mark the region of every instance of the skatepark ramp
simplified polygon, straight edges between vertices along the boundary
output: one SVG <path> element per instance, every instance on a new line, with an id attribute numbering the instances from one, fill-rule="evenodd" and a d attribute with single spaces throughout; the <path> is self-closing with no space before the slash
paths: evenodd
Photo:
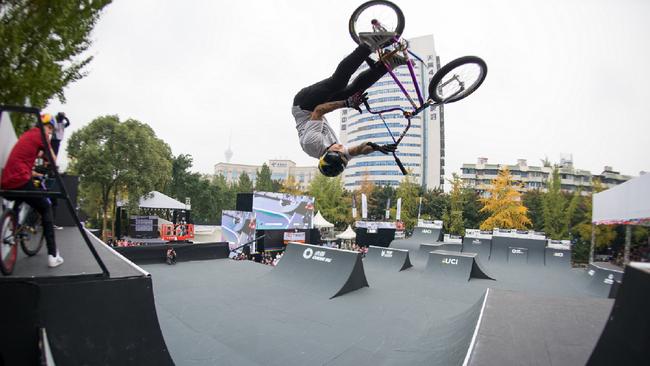
<path id="1" fill-rule="evenodd" d="M 421 243 L 432 243 L 441 241 L 443 236 L 442 232 L 442 228 L 417 227 L 414 227 L 413 233 L 411 237 L 411 241 L 417 241 Z"/>
<path id="2" fill-rule="evenodd" d="M 271 273 L 273 277 L 279 279 L 284 284 L 309 292 L 326 296 L 330 299 L 358 289 L 364 287 L 369 287 L 365 274 L 362 261 L 361 253 L 306 244 L 289 243 L 282 258 Z"/>
<path id="3" fill-rule="evenodd" d="M 467 229 L 466 234 L 462 242 L 462 252 L 471 253 L 477 253 L 480 260 L 485 263 L 490 259 L 491 246 L 492 242 L 492 233 L 483 233 L 479 230 L 475 229 Z"/>
<path id="4" fill-rule="evenodd" d="M 374 246 L 369 246 L 365 257 L 363 261 L 365 266 L 369 267 L 388 270 L 394 272 L 398 272 L 412 267 L 409 256 L 408 250 L 387 248 Z"/>
<path id="5" fill-rule="evenodd" d="M 635 365 L 648 364 L 650 357 L 650 317 L 648 313 L 650 306 L 650 263 L 631 263 L 625 269 L 622 282 L 608 320 L 598 342 L 589 359 L 587 365 Z"/>
<path id="6" fill-rule="evenodd" d="M 437 250 L 429 253 L 428 261 L 425 268 L 425 273 L 431 273 L 438 277 L 459 281 L 468 281 L 472 278 L 495 280 L 485 272 L 481 267 L 477 259 L 477 254 L 473 253 L 462 253 L 449 251 Z"/>
<path id="7" fill-rule="evenodd" d="M 587 271 L 587 273 L 591 278 L 588 288 L 594 295 L 601 297 L 607 297 L 612 298 L 616 297 L 615 288 L 615 282 L 621 282 L 623 275 L 623 270 L 619 267 L 606 262 L 594 262 L 589 264 Z"/>
<path id="8" fill-rule="evenodd" d="M 545 249 L 545 265 L 548 267 L 560 268 L 564 268 L 568 269 L 571 268 L 571 253 L 570 244 L 566 243 L 559 244 L 557 243 L 553 243 L 549 241 L 549 243 Z"/>
<path id="9" fill-rule="evenodd" d="M 490 262 L 507 263 L 510 265 L 533 265 L 544 266 L 545 258 L 545 251 L 547 240 L 543 235 L 537 235 L 534 233 L 529 233 L 521 234 L 516 232 L 502 231 L 495 230 L 492 239 L 490 257 Z"/>

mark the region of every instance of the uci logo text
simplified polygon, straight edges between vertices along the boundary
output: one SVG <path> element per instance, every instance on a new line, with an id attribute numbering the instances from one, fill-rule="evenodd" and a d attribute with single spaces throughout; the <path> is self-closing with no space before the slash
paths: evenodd
<path id="1" fill-rule="evenodd" d="M 564 253 L 558 252 L 557 252 L 553 254 L 554 256 L 559 257 L 563 257 L 564 255 Z"/>
<path id="2" fill-rule="evenodd" d="M 432 232 L 432 230 L 428 229 L 423 229 L 422 232 L 424 234 L 431 234 Z"/>
<path id="3" fill-rule="evenodd" d="M 381 252 L 381 256 L 384 257 L 388 258 L 392 258 L 393 254 L 393 251 L 387 250 L 382 250 Z"/>
<path id="4" fill-rule="evenodd" d="M 458 263 L 458 259 L 456 258 L 444 258 L 442 261 L 443 264 L 448 264 L 457 265 Z"/>

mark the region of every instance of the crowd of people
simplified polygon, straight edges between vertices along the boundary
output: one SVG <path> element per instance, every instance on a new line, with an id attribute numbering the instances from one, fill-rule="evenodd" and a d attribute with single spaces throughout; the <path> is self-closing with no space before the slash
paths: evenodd
<path id="1" fill-rule="evenodd" d="M 240 261 L 241 260 L 250 260 L 258 262 L 262 264 L 272 266 L 276 266 L 279 261 L 283 256 L 283 252 L 279 252 L 274 255 L 270 252 L 265 252 L 259 255 L 248 255 L 243 252 L 239 252 L 232 256 L 231 259 Z"/>

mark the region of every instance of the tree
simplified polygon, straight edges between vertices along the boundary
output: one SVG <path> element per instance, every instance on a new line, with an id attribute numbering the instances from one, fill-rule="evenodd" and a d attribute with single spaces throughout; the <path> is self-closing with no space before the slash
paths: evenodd
<path id="1" fill-rule="evenodd" d="M 24 105 L 28 97 L 32 105 L 42 107 L 53 97 L 57 97 L 61 102 L 65 102 L 64 87 L 86 76 L 85 67 L 91 62 L 92 56 L 82 55 L 91 45 L 91 33 L 104 7 L 112 1 L 108 0 L 82 0 L 57 2 L 56 4 L 46 1 L 15 0 L 0 2 L 0 43 L 2 47 L 0 62 L 0 104 Z M 18 134 L 29 128 L 27 119 L 14 123 Z"/>
<path id="2" fill-rule="evenodd" d="M 315 198 L 315 210 L 320 211 L 324 218 L 333 223 L 339 228 L 344 228 L 347 224 L 351 222 L 350 207 L 349 199 L 346 199 L 346 195 L 344 190 L 341 176 L 333 178 L 329 178 L 323 175 L 318 174 L 310 183 L 308 191 L 309 195 Z"/>
<path id="3" fill-rule="evenodd" d="M 449 205 L 449 195 L 445 194 L 443 190 L 438 188 L 434 188 L 422 193 L 422 201 L 421 216 L 428 219 L 443 220 L 443 215 L 447 212 Z M 419 198 L 418 203 L 419 205 Z"/>
<path id="4" fill-rule="evenodd" d="M 460 177 L 455 172 L 453 175 L 453 179 L 448 181 L 451 183 L 452 187 L 450 194 L 450 205 L 444 216 L 444 223 L 447 232 L 453 235 L 464 235 L 463 207 L 464 207 L 463 183 Z"/>
<path id="5" fill-rule="evenodd" d="M 236 191 L 239 193 L 249 193 L 253 192 L 253 187 L 254 189 L 253 183 L 249 176 L 246 172 L 242 172 L 239 177 L 238 182 L 236 185 Z"/>
<path id="6" fill-rule="evenodd" d="M 255 191 L 270 192 L 274 192 L 278 190 L 276 189 L 279 184 L 273 182 L 272 178 L 272 174 L 270 169 L 266 163 L 264 163 L 259 171 L 258 170 L 255 186 Z"/>
<path id="7" fill-rule="evenodd" d="M 153 190 L 163 190 L 170 177 L 172 169 L 172 157 L 170 148 L 165 142 L 157 138 L 153 130 L 147 125 L 132 119 L 121 122 L 117 116 L 105 116 L 97 118 L 81 129 L 73 133 L 69 140 L 67 151 L 70 158 L 70 171 L 80 177 L 81 193 L 88 195 L 81 198 L 88 202 L 98 202 L 102 221 L 102 231 L 106 230 L 109 218 L 118 200 L 128 200 L 130 210 L 137 206 L 139 198 Z"/>
<path id="8" fill-rule="evenodd" d="M 401 209 L 401 220 L 405 225 L 408 230 L 411 230 L 417 222 L 417 212 L 421 187 L 415 183 L 411 175 L 410 174 L 405 176 L 398 186 L 396 193 L 397 199 L 402 198 Z"/>
<path id="9" fill-rule="evenodd" d="M 384 219 L 385 217 L 386 205 L 389 199 L 391 206 L 395 206 L 396 202 L 396 198 L 395 197 L 396 191 L 393 187 L 389 185 L 383 186 L 375 186 L 372 194 L 369 199 L 369 216 L 372 218 L 379 218 Z"/>
<path id="10" fill-rule="evenodd" d="M 370 219 L 378 216 L 383 217 L 383 213 L 379 213 L 381 211 L 380 204 L 373 200 L 373 193 L 375 189 L 374 182 L 371 181 L 369 176 L 367 173 L 363 175 L 359 189 L 355 193 L 361 202 L 362 193 L 366 195 L 368 207 L 368 215 Z M 373 217 L 373 213 L 376 215 L 378 212 L 378 215 Z"/>
<path id="11" fill-rule="evenodd" d="M 462 192 L 464 205 L 463 208 L 463 219 L 465 228 L 479 228 L 481 223 L 486 220 L 488 216 L 486 212 L 481 212 L 482 204 L 480 200 L 479 192 L 473 189 L 469 188 L 463 188 Z"/>
<path id="12" fill-rule="evenodd" d="M 588 247 L 591 241 L 592 229 L 592 217 L 593 195 L 589 195 L 580 201 L 578 210 L 584 213 L 584 217 L 581 222 L 575 225 L 572 229 L 572 231 L 577 239 Z M 596 249 L 603 249 L 608 247 L 613 242 L 616 237 L 616 232 L 612 226 L 608 225 L 596 225 L 595 245 Z M 593 180 L 593 193 L 597 193 L 603 191 L 604 189 L 602 185 L 598 180 Z M 584 261 L 588 261 L 587 257 Z"/>
<path id="13" fill-rule="evenodd" d="M 527 208 L 521 204 L 521 194 L 517 191 L 512 183 L 512 177 L 507 166 L 500 170 L 497 178 L 492 181 L 492 186 L 488 189 L 489 197 L 480 199 L 484 206 L 480 211 L 490 213 L 490 215 L 480 226 L 480 230 L 491 230 L 495 228 L 514 229 L 523 229 L 530 226 L 531 222 L 527 215 Z"/>
<path id="14" fill-rule="evenodd" d="M 567 239 L 569 235 L 570 226 L 579 203 L 580 199 L 580 191 L 576 191 L 571 198 L 567 198 L 561 191 L 561 182 L 559 174 L 559 170 L 556 166 L 553 171 L 552 176 L 548 184 L 548 191 L 542 197 L 542 208 L 545 234 L 552 239 L 558 240 Z"/>
<path id="15" fill-rule="evenodd" d="M 300 190 L 300 185 L 293 175 L 290 175 L 287 179 L 281 182 L 281 186 L 279 190 L 280 192 L 287 193 L 293 195 L 302 195 L 303 193 L 301 189 Z"/>
<path id="16" fill-rule="evenodd" d="M 528 216 L 531 220 L 533 230 L 538 231 L 544 231 L 544 216 L 543 203 L 542 203 L 544 195 L 540 190 L 531 190 L 526 192 L 522 195 L 522 199 L 524 206 L 526 206 L 528 210 Z"/>

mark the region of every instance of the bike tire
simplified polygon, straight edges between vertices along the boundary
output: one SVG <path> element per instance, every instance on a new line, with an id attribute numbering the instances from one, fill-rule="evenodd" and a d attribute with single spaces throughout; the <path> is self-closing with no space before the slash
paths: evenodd
<path id="1" fill-rule="evenodd" d="M 405 19 L 402 10 L 395 4 L 389 1 L 383 0 L 371 0 L 359 6 L 352 14 L 349 21 L 349 30 L 351 38 L 359 45 L 360 41 L 358 33 L 362 31 L 357 22 L 362 15 L 369 13 L 369 9 L 373 7 L 377 8 L 384 7 L 387 15 L 391 18 L 394 16 L 395 20 L 381 20 L 390 23 L 395 22 L 389 25 L 393 26 L 391 28 L 386 30 L 394 32 L 398 35 L 396 36 L 401 36 L 405 25 Z M 389 15 L 391 10 L 393 14 Z"/>
<path id="2" fill-rule="evenodd" d="M 429 94 L 429 98 L 438 103 L 446 104 L 458 101 L 472 94 L 483 82 L 487 74 L 487 66 L 484 60 L 475 56 L 464 56 L 450 62 L 438 70 L 431 80 L 428 88 Z M 478 72 L 470 86 L 451 97 L 446 97 L 442 92 L 442 86 L 447 82 L 445 78 L 459 68 L 468 65 L 473 65 L 477 68 Z"/>
<path id="3" fill-rule="evenodd" d="M 16 220 L 12 210 L 5 210 L 0 219 L 0 271 L 5 275 L 10 275 L 14 269 L 17 257 L 17 244 L 15 240 L 16 226 Z"/>
<path id="4" fill-rule="evenodd" d="M 20 236 L 20 241 L 21 247 L 24 253 L 29 256 L 33 256 L 37 254 L 42 247 L 45 240 L 43 230 L 40 214 L 32 209 L 28 218 L 29 225 L 21 225 L 21 231 L 29 231 Z"/>

